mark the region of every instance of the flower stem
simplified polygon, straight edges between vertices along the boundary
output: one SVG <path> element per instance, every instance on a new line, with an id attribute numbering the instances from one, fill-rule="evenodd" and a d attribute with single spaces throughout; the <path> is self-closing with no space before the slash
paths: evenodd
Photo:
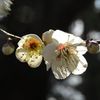
<path id="1" fill-rule="evenodd" d="M 8 36 L 13 37 L 19 39 L 20 39 L 22 38 L 16 35 L 12 35 L 14 34 L 9 33 L 4 30 L 0 28 L 0 32 L 1 31 L 4 33 Z"/>

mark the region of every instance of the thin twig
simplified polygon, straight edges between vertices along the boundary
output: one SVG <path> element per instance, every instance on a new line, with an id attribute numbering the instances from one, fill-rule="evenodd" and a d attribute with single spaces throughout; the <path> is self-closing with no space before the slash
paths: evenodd
<path id="1" fill-rule="evenodd" d="M 1 31 L 7 35 L 11 37 L 17 38 L 20 39 L 22 38 L 16 35 L 12 35 L 14 34 L 9 33 L 4 30 L 0 28 L 0 32 Z"/>

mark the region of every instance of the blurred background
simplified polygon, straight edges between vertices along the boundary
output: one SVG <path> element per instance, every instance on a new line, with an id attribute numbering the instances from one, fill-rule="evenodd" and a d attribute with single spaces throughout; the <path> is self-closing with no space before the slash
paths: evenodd
<path id="1" fill-rule="evenodd" d="M 67 78 L 64 80 L 56 80 L 53 75 L 51 71 L 47 72 L 45 66 L 44 62 L 42 63 L 40 67 L 35 69 L 31 69 L 26 63 L 22 63 L 17 60 L 14 53 L 8 56 L 4 55 L 2 51 L 2 47 L 8 42 L 6 35 L 5 37 L 1 31 L 0 34 L 0 98 L 2 98 L 2 100 L 35 100 L 100 100 L 100 53 L 95 55 L 87 53 L 84 55 L 89 63 L 87 71 L 83 74 L 78 76 L 72 75 L 71 75 Z M 9 32 L 15 35 L 22 36 L 26 34 L 33 33 L 37 34 L 41 37 L 42 33 L 49 30 L 50 29 L 55 29 L 53 30 L 59 29 L 66 32 L 69 32 L 78 36 L 79 36 L 84 39 L 89 39 L 94 38 L 92 39 L 100 40 L 100 0 L 12 0 L 13 4 L 11 6 L 11 10 L 8 15 L 4 17 L 0 17 L 0 27 Z M 11 42 L 14 47 L 16 47 L 18 41 L 16 40 L 11 41 Z M 5 1 L 10 1 L 8 0 L 3 0 Z M 0 2 L 4 2 L 1 0 Z"/>

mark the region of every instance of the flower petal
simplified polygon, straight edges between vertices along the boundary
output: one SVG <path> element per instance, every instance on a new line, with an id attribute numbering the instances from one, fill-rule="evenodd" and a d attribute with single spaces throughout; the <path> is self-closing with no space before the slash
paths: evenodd
<path id="1" fill-rule="evenodd" d="M 52 67 L 51 67 L 54 75 L 56 79 L 64 79 L 70 75 L 70 71 L 69 73 L 68 69 L 66 65 L 66 62 L 63 58 L 59 61 L 55 59 L 53 63 L 52 62 Z"/>
<path id="2" fill-rule="evenodd" d="M 42 61 L 42 55 L 33 55 L 32 58 L 31 57 L 28 61 L 28 65 L 32 68 L 36 68 L 39 67 Z"/>
<path id="3" fill-rule="evenodd" d="M 79 57 L 78 56 L 74 54 L 75 55 L 71 55 L 67 58 L 66 56 L 65 60 L 66 58 L 66 61 L 68 68 L 69 71 L 72 72 L 76 69 L 79 61 Z"/>
<path id="4" fill-rule="evenodd" d="M 16 50 L 15 54 L 17 59 L 22 62 L 26 62 L 27 52 L 26 53 L 25 49 L 18 47 Z"/>
<path id="5" fill-rule="evenodd" d="M 84 73 L 86 71 L 88 64 L 86 60 L 82 55 L 78 55 L 80 61 L 79 62 L 76 68 L 72 73 L 76 75 Z"/>
<path id="6" fill-rule="evenodd" d="M 43 33 L 42 36 L 42 40 L 44 41 L 45 45 L 46 45 L 52 42 L 52 35 L 54 31 L 55 30 L 51 30 L 50 28 L 50 30 Z"/>
<path id="7" fill-rule="evenodd" d="M 18 41 L 18 46 L 21 47 L 22 47 L 26 40 L 25 38 L 24 40 L 23 36 L 19 42 Z"/>
<path id="8" fill-rule="evenodd" d="M 85 41 L 79 37 L 72 35 L 74 36 L 70 36 L 70 41 L 69 42 L 73 44 L 83 44 L 84 46 Z"/>
<path id="9" fill-rule="evenodd" d="M 83 46 L 77 46 L 76 49 L 78 52 L 78 54 L 82 54 L 82 55 L 86 53 L 87 51 L 87 47 Z"/>
<path id="10" fill-rule="evenodd" d="M 61 31 L 62 30 L 57 30 L 53 32 L 55 33 L 52 34 L 52 36 L 53 41 L 58 41 L 60 43 L 64 43 L 68 42 L 72 44 L 84 44 L 86 42 L 82 39 L 81 38 L 69 33 Z"/>
<path id="11" fill-rule="evenodd" d="M 50 63 L 53 62 L 53 58 L 55 58 L 56 54 L 55 53 L 56 45 L 57 44 L 51 43 L 49 44 L 45 47 L 44 47 L 42 55 L 43 55 L 44 59 L 45 60 Z"/>
<path id="12" fill-rule="evenodd" d="M 64 43 L 69 41 L 70 37 L 70 36 L 74 36 L 68 33 L 66 33 L 60 30 L 56 30 L 56 32 L 55 30 L 52 36 L 53 41 L 56 41 L 60 43 Z"/>

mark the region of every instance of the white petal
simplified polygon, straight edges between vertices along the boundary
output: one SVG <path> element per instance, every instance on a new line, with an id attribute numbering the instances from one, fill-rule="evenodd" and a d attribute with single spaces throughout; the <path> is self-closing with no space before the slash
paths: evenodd
<path id="1" fill-rule="evenodd" d="M 52 38 L 54 41 L 58 41 L 60 43 L 64 43 L 69 41 L 70 40 L 70 36 L 74 36 L 68 33 L 66 33 L 60 30 L 56 30 L 56 32 L 55 30 L 52 36 Z"/>
<path id="2" fill-rule="evenodd" d="M 17 48 L 15 54 L 17 59 L 22 62 L 26 62 L 27 52 L 22 48 Z"/>
<path id="3" fill-rule="evenodd" d="M 75 45 L 78 44 L 80 44 L 84 46 L 85 42 L 82 38 L 81 40 L 81 38 L 69 33 L 61 31 L 62 30 L 58 30 L 54 31 L 54 32 L 52 36 L 53 41 L 57 41 L 59 43 L 63 43 L 68 42 Z"/>
<path id="4" fill-rule="evenodd" d="M 44 60 L 48 61 L 50 64 L 52 62 L 54 57 L 56 56 L 55 52 L 56 46 L 54 43 L 52 43 L 48 44 L 45 48 L 44 46 L 43 53 Z"/>
<path id="5" fill-rule="evenodd" d="M 76 44 L 85 43 L 85 41 L 79 37 L 75 36 L 72 37 L 71 35 L 71 37 L 74 39 L 70 39 L 70 41 L 72 44 Z"/>
<path id="6" fill-rule="evenodd" d="M 31 68 L 35 68 L 39 67 L 42 61 L 42 55 L 33 55 L 32 58 L 29 59 L 28 64 Z"/>
<path id="7" fill-rule="evenodd" d="M 82 54 L 82 55 L 86 53 L 87 52 L 87 48 L 84 46 L 77 46 L 76 49 L 78 52 L 78 54 Z"/>
<path id="8" fill-rule="evenodd" d="M 67 58 L 66 56 L 66 61 L 68 68 L 69 71 L 72 72 L 77 68 L 77 65 L 79 61 L 79 57 L 76 55 L 69 55 L 71 56 Z"/>
<path id="9" fill-rule="evenodd" d="M 18 46 L 21 47 L 22 47 L 26 40 L 27 39 L 20 38 L 22 39 L 18 42 Z"/>
<path id="10" fill-rule="evenodd" d="M 76 75 L 84 73 L 86 71 L 88 64 L 86 60 L 82 55 L 78 55 L 80 61 L 79 62 L 76 68 L 72 73 Z"/>
<path id="11" fill-rule="evenodd" d="M 59 61 L 55 59 L 53 63 L 52 62 L 52 67 L 51 67 L 54 75 L 56 79 L 64 79 L 70 75 L 70 72 L 69 72 L 67 67 L 66 64 L 65 60 L 63 59 L 60 61 Z"/>
<path id="12" fill-rule="evenodd" d="M 42 39 L 46 45 L 52 42 L 52 35 L 54 31 L 55 30 L 51 30 L 44 32 L 42 35 Z"/>

